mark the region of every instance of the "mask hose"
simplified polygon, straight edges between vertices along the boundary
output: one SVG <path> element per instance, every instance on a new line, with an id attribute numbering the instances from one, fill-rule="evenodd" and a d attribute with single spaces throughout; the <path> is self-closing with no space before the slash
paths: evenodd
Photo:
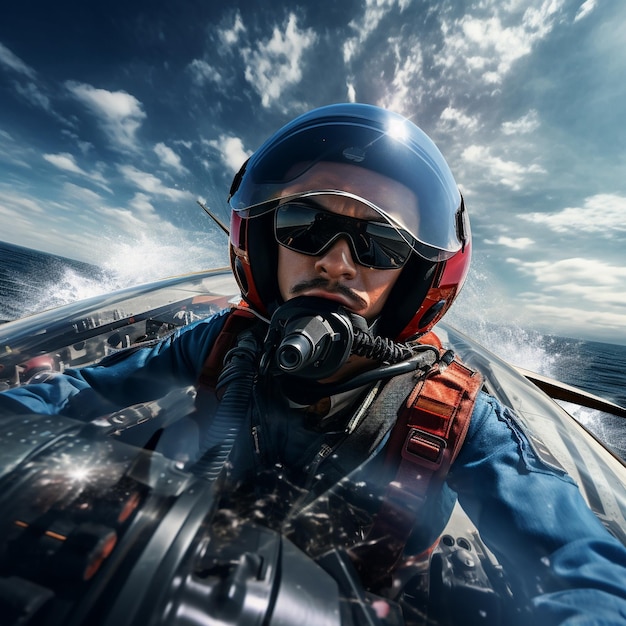
<path id="1" fill-rule="evenodd" d="M 250 407 L 250 402 L 261 345 L 252 331 L 244 331 L 240 336 L 237 345 L 228 352 L 224 359 L 224 367 L 217 381 L 216 390 L 217 395 L 223 394 L 216 413 L 200 441 L 200 457 L 191 468 L 192 473 L 211 481 L 216 479 L 225 463 Z"/>
<path id="2" fill-rule="evenodd" d="M 302 296 L 286 302 L 273 314 L 265 341 L 264 352 L 261 362 L 261 373 L 269 372 L 275 375 L 287 374 L 303 379 L 318 381 L 327 378 L 339 370 L 351 355 L 365 357 L 381 364 L 396 364 L 412 358 L 416 353 L 416 346 L 394 342 L 390 339 L 373 334 L 364 318 L 348 311 L 334 302 L 321 298 Z"/>
<path id="3" fill-rule="evenodd" d="M 354 337 L 351 350 L 352 354 L 364 357 L 381 362 L 392 364 L 398 363 L 412 357 L 415 353 L 415 347 L 400 343 L 397 343 L 388 338 L 373 335 L 366 326 L 358 322 L 364 318 L 358 318 L 352 314 L 350 318 L 353 325 L 354 333 Z"/>

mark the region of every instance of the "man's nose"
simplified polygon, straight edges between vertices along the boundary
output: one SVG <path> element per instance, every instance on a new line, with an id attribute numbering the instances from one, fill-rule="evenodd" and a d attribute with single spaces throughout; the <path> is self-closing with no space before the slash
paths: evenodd
<path id="1" fill-rule="evenodd" d="M 338 277 L 352 278 L 357 274 L 357 265 L 352 255 L 351 247 L 348 241 L 345 237 L 341 237 L 324 252 L 320 255 L 315 264 L 316 269 L 330 278 L 340 278 Z"/>

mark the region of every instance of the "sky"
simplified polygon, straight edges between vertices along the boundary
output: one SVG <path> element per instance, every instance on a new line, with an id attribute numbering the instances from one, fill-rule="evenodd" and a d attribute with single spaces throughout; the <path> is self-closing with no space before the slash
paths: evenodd
<path id="1" fill-rule="evenodd" d="M 464 195 L 472 223 L 474 255 L 470 279 L 452 311 L 459 318 L 478 318 L 571 337 L 626 344 L 626 3 L 621 0 L 403 0 L 219 1 L 49 2 L 24 0 L 5 5 L 0 23 L 0 240 L 104 266 L 118 265 L 139 282 L 146 266 L 163 276 L 227 264 L 227 239 L 196 203 L 201 201 L 227 222 L 226 197 L 233 174 L 266 137 L 300 113 L 330 103 L 355 101 L 381 105 L 409 117 L 435 141 L 447 160 Z"/>

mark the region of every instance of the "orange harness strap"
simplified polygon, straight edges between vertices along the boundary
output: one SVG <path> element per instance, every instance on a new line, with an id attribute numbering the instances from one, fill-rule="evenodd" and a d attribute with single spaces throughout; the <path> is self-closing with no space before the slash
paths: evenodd
<path id="1" fill-rule="evenodd" d="M 197 382 L 198 389 L 204 391 L 209 390 L 214 391 L 217 385 L 218 378 L 223 368 L 223 361 L 226 354 L 235 344 L 240 333 L 244 330 L 250 327 L 251 323 L 256 319 L 253 313 L 241 308 L 234 308 L 227 314 L 227 318 L 222 329 L 218 335 L 205 361 Z"/>
<path id="2" fill-rule="evenodd" d="M 386 463 L 391 467 L 397 467 L 395 479 L 388 486 L 380 509 L 362 547 L 355 550 L 358 566 L 367 581 L 373 582 L 388 575 L 401 557 L 404 547 L 418 520 L 429 495 L 440 488 L 463 443 L 468 430 L 476 397 L 482 385 L 482 376 L 455 358 L 443 371 L 436 370 L 415 385 L 398 412 L 398 419 L 391 433 L 386 453 Z"/>

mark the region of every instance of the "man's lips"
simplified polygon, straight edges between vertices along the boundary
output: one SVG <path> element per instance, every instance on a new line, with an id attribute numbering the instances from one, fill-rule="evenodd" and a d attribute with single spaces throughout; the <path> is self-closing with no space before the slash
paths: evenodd
<path id="1" fill-rule="evenodd" d="M 322 278 L 316 278 L 311 280 L 302 282 L 295 285 L 291 290 L 291 295 L 305 295 L 324 298 L 336 301 L 350 309 L 357 311 L 366 308 L 367 304 L 363 298 L 351 289 L 342 284 L 332 283 Z"/>
<path id="2" fill-rule="evenodd" d="M 355 309 L 355 304 L 353 300 L 335 292 L 330 292 L 326 290 L 320 289 L 311 289 L 301 293 L 298 295 L 304 295 L 314 297 L 318 297 L 338 302 L 340 304 L 349 309 Z"/>

